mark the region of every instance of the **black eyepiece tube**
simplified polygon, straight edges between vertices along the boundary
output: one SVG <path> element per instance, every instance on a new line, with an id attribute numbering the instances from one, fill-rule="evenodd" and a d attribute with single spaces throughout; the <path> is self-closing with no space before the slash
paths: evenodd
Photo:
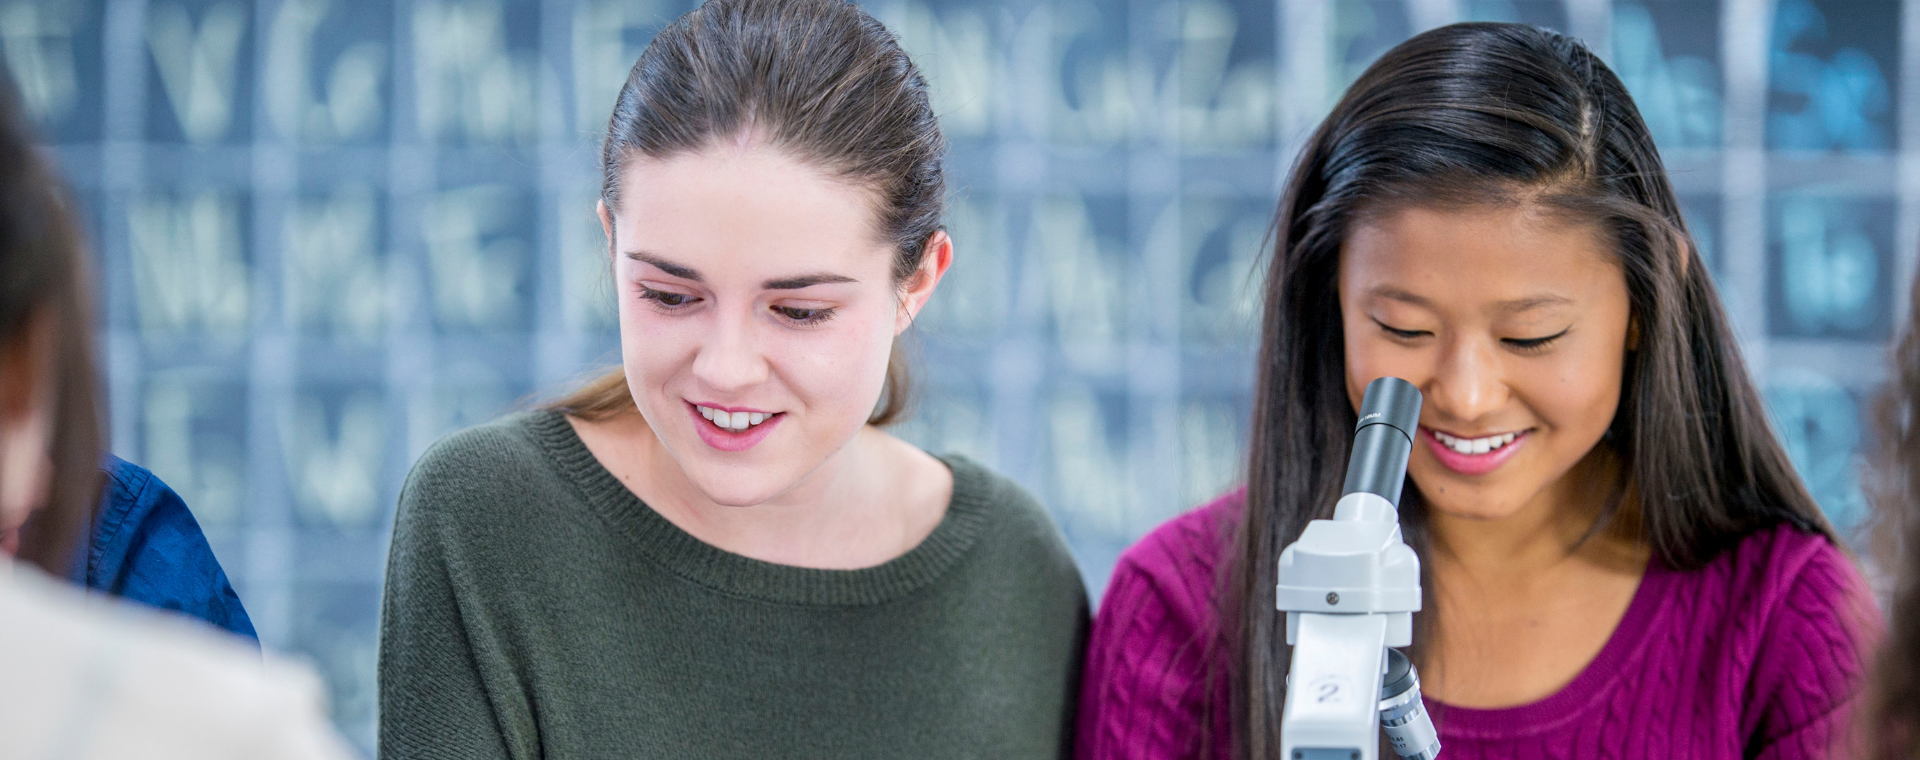
<path id="1" fill-rule="evenodd" d="M 1405 477 L 1407 463 L 1418 428 L 1421 394 L 1411 383 L 1395 377 L 1382 377 L 1369 384 L 1363 397 L 1342 496 L 1364 491 L 1378 495 L 1397 507 Z"/>

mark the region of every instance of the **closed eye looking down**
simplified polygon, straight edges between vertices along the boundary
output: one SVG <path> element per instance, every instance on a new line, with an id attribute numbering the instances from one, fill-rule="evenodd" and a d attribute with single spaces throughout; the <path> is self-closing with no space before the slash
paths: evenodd
<path id="1" fill-rule="evenodd" d="M 1536 338 L 1501 338 L 1502 343 L 1522 352 L 1535 352 L 1542 351 L 1554 341 L 1566 335 L 1572 328 L 1568 327 L 1554 334 Z M 1434 333 L 1424 330 L 1406 330 L 1393 327 L 1375 318 L 1375 323 L 1392 336 L 1402 340 L 1412 340 L 1423 337 L 1431 337 Z"/>
<path id="2" fill-rule="evenodd" d="M 693 304 L 703 299 L 686 294 L 652 288 L 641 284 L 639 298 L 650 301 L 662 312 L 673 312 Z M 835 309 L 823 307 L 796 307 L 780 305 L 770 305 L 769 309 L 790 321 L 800 324 L 814 324 L 825 321 L 833 316 Z"/>

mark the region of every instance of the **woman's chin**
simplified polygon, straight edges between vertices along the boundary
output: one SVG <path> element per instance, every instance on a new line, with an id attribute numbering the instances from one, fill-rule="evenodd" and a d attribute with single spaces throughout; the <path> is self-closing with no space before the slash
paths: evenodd
<path id="1" fill-rule="evenodd" d="M 1521 511 L 1525 502 L 1518 500 L 1491 498 L 1483 499 L 1470 497 L 1464 498 L 1450 494 L 1437 498 L 1426 497 L 1423 493 L 1423 501 L 1429 515 L 1472 521 L 1496 521 L 1512 517 Z"/>
<path id="2" fill-rule="evenodd" d="M 1410 486 L 1417 491 L 1428 514 L 1463 520 L 1494 521 L 1511 517 L 1522 511 L 1532 494 L 1525 493 L 1527 484 L 1512 479 L 1489 476 L 1466 478 L 1432 463 L 1416 461 L 1410 464 Z"/>
<path id="3" fill-rule="evenodd" d="M 793 452 L 760 447 L 746 455 L 728 454 L 695 447 L 690 457 L 675 457 L 691 485 L 713 504 L 725 507 L 753 507 L 781 498 L 806 481 L 821 463 L 817 459 L 797 455 Z"/>
<path id="4" fill-rule="evenodd" d="M 726 468 L 716 472 L 706 473 L 689 473 L 694 484 L 705 498 L 717 505 L 727 507 L 750 507 L 760 505 L 772 500 L 791 488 L 792 482 L 769 482 L 774 480 L 749 471 L 744 472 L 734 468 Z"/>
<path id="5" fill-rule="evenodd" d="M 1484 521 L 1488 522 L 1502 520 L 1512 516 L 1519 510 L 1461 509 L 1454 509 L 1437 507 L 1429 505 L 1430 514 L 1443 515 L 1449 518 L 1474 521 Z"/>

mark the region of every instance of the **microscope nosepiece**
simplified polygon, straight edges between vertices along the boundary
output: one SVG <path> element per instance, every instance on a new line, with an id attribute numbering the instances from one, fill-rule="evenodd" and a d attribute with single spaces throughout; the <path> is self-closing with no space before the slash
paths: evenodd
<path id="1" fill-rule="evenodd" d="M 1440 745 L 1437 733 L 1420 695 L 1418 677 L 1409 659 L 1397 649 L 1388 649 L 1387 671 L 1384 675 L 1379 705 L 1381 725 L 1395 754 L 1406 760 L 1435 760 L 1439 753 Z"/>

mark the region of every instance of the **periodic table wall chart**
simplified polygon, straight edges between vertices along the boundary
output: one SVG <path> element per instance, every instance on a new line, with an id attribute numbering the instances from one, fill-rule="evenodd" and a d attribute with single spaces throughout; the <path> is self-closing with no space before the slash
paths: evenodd
<path id="1" fill-rule="evenodd" d="M 1263 238 L 1294 151 L 1347 84 L 1381 52 L 1418 31 L 1459 20 L 1521 20 L 1571 33 L 1601 52 L 1632 90 L 1655 135 L 1793 462 L 1837 525 L 1854 532 L 1865 515 L 1859 477 L 1873 392 L 1886 378 L 1884 346 L 1905 317 L 1920 229 L 1920 0 L 880 0 L 867 7 L 899 34 L 928 76 L 949 138 L 955 268 L 912 333 L 922 397 L 902 434 L 932 450 L 961 452 L 1009 474 L 1043 498 L 1072 545 L 1096 600 L 1117 553 L 1154 525 L 1234 485 L 1244 458 Z M 378 607 L 395 500 L 410 463 L 439 436 L 502 414 L 617 361 L 617 334 L 596 201 L 598 137 L 629 67 L 655 31 L 691 6 L 687 0 L 0 0 L 0 53 L 80 204 L 96 254 L 114 452 L 151 468 L 193 506 L 269 647 L 311 659 L 329 680 L 337 723 L 365 748 L 373 741 Z"/>

